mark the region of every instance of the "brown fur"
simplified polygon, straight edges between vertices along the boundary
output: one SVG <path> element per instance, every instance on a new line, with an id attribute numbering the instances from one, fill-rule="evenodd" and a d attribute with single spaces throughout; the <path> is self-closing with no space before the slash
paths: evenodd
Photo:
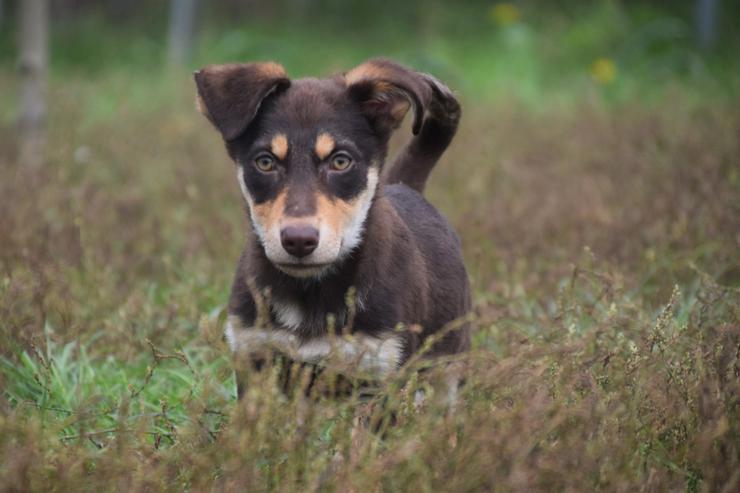
<path id="1" fill-rule="evenodd" d="M 400 123 L 408 108 L 408 100 L 414 105 L 414 118 L 412 124 L 412 132 L 417 135 L 421 129 L 425 110 L 432 99 L 432 90 L 419 75 L 387 59 L 375 59 L 364 63 L 346 73 L 344 77 L 347 87 L 358 87 L 369 86 L 372 96 L 365 103 L 369 108 L 378 107 L 387 112 L 390 104 L 391 129 L 396 128 Z"/>
<path id="2" fill-rule="evenodd" d="M 392 74 L 387 69 L 384 65 L 374 62 L 366 62 L 347 72 L 344 77 L 347 85 L 355 84 L 361 81 L 370 80 L 385 80 L 391 78 Z"/>
<path id="3" fill-rule="evenodd" d="M 288 87 L 290 82 L 284 69 L 280 65 L 273 62 L 262 63 L 210 65 L 194 73 L 197 84 L 199 105 L 202 109 L 202 113 L 217 127 L 227 142 L 239 136 L 254 117 L 263 99 L 276 89 Z"/>
<path id="4" fill-rule="evenodd" d="M 334 328 L 377 340 L 392 338 L 397 348 L 388 351 L 393 365 L 402 365 L 428 338 L 445 330 L 431 348 L 431 355 L 455 354 L 470 347 L 468 327 L 461 319 L 470 311 L 470 292 L 459 240 L 449 224 L 420 194 L 429 172 L 454 135 L 460 108 L 450 90 L 431 76 L 421 74 L 388 60 L 376 59 L 365 63 L 341 76 L 325 79 L 281 80 L 281 71 L 258 64 L 232 65 L 195 74 L 200 94 L 210 119 L 223 134 L 229 153 L 239 165 L 254 220 L 261 228 L 260 235 L 249 234 L 233 285 L 229 313 L 243 332 L 263 330 L 257 312 L 261 291 L 270 290 L 269 324 L 305 345 L 327 338 L 329 316 L 337 322 Z M 412 128 L 415 136 L 388 171 L 389 180 L 377 182 L 387 153 L 389 137 L 412 106 L 415 113 Z M 268 172 L 261 172 L 253 162 L 256 150 L 268 145 L 281 162 Z M 332 169 L 325 161 L 336 150 L 340 134 L 342 151 L 350 154 L 354 164 L 345 170 Z M 350 289 L 355 290 L 357 305 L 351 311 L 345 300 Z"/>

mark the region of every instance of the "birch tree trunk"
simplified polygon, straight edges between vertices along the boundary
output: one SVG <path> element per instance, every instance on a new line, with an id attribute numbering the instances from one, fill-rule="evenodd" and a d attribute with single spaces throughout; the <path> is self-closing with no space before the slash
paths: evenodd
<path id="1" fill-rule="evenodd" d="M 179 66 L 184 64 L 189 58 L 191 54 L 194 39 L 195 23 L 198 0 L 171 0 L 170 7 L 169 35 L 168 40 L 168 61 L 170 65 Z"/>
<path id="2" fill-rule="evenodd" d="M 696 23 L 697 31 L 700 47 L 705 50 L 711 49 L 715 44 L 717 36 L 717 22 L 720 0 L 696 0 Z"/>
<path id="3" fill-rule="evenodd" d="M 49 0 L 24 0 L 19 3 L 19 62 L 18 66 L 20 82 L 19 118 L 18 122 L 19 134 L 19 158 L 22 165 L 30 167 L 37 167 L 44 163 L 45 156 L 46 92 L 47 79 L 48 48 Z"/>

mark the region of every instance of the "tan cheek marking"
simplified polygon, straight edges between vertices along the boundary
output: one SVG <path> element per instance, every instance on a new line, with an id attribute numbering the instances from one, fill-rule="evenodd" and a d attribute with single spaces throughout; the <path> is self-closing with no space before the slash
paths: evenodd
<path id="1" fill-rule="evenodd" d="M 274 200 L 255 205 L 254 210 L 255 214 L 258 218 L 263 228 L 267 231 L 271 230 L 274 225 L 279 224 L 279 221 L 283 214 L 287 195 L 285 191 L 282 191 Z"/>
<path id="2" fill-rule="evenodd" d="M 333 137 L 327 133 L 322 133 L 318 135 L 315 146 L 315 152 L 318 157 L 323 160 L 327 158 L 335 148 L 335 141 Z"/>
<path id="3" fill-rule="evenodd" d="M 335 234 L 341 234 L 344 227 L 357 212 L 359 205 L 359 200 L 353 200 L 348 202 L 338 199 L 333 201 L 322 195 L 317 196 L 317 214 L 322 222 L 326 222 Z"/>
<path id="4" fill-rule="evenodd" d="M 283 134 L 276 134 L 271 141 L 271 151 L 279 160 L 284 160 L 287 155 L 288 151 L 288 142 L 287 137 Z"/>

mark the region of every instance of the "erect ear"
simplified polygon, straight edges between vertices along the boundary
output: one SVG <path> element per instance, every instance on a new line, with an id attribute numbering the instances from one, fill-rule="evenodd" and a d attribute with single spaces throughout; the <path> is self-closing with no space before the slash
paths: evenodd
<path id="1" fill-rule="evenodd" d="M 194 74 L 198 95 L 197 102 L 198 108 L 213 124 L 221 133 L 227 142 L 242 135 L 256 115 L 263 100 L 273 92 L 287 88 L 291 84 L 285 71 L 281 65 L 271 62 L 243 64 L 236 63 L 206 66 Z"/>
<path id="2" fill-rule="evenodd" d="M 412 131 L 417 135 L 422 126 L 425 111 L 432 98 L 432 90 L 422 74 L 387 59 L 377 58 L 364 63 L 344 74 L 344 79 L 351 96 L 360 103 L 362 110 L 373 126 L 381 135 L 389 135 L 391 131 L 399 126 L 410 106 L 414 108 Z"/>

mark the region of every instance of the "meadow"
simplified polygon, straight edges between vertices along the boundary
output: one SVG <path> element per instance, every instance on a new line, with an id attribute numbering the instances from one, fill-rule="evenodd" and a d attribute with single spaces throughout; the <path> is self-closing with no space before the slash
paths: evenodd
<path id="1" fill-rule="evenodd" d="M 441 77 L 459 92 L 464 114 L 459 135 L 432 176 L 427 194 L 460 233 L 474 293 L 473 350 L 462 359 L 466 381 L 453 414 L 434 397 L 442 365 L 420 375 L 413 364 L 385 380 L 371 400 L 289 397 L 277 390 L 275 369 L 256 374 L 244 401 L 237 401 L 231 360 L 222 337 L 228 291 L 248 221 L 231 164 L 217 134 L 194 108 L 194 89 L 188 69 L 162 67 L 162 41 L 145 26 L 115 29 L 94 16 L 55 29 L 49 97 L 48 164 L 32 169 L 15 160 L 15 80 L 10 33 L 0 35 L 0 351 L 0 491 L 648 491 L 732 492 L 740 490 L 740 64 L 731 55 L 738 39 L 709 56 L 690 48 L 687 23 L 605 3 L 575 16 L 567 11 L 545 22 L 530 11 L 485 10 L 479 16 L 462 8 L 454 15 L 481 20 L 464 28 L 443 10 L 421 19 L 413 36 L 398 19 L 370 28 L 326 20 L 296 29 L 300 22 L 235 25 L 215 18 L 203 30 L 192 65 L 229 60 L 277 59 L 294 75 L 325 75 L 350 67 L 375 54 L 391 56 Z M 414 405 L 414 391 L 423 388 L 430 397 L 421 407 Z M 406 126 L 394 138 L 395 149 L 410 135 Z"/>

